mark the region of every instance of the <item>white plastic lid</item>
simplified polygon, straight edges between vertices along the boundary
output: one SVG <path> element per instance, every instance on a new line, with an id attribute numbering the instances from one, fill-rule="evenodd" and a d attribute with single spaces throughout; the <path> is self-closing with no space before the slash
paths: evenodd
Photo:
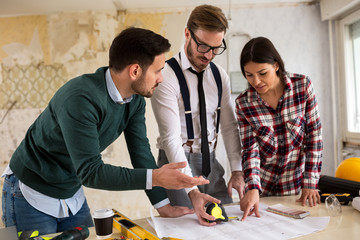
<path id="1" fill-rule="evenodd" d="M 105 218 L 113 216 L 114 214 L 113 210 L 110 208 L 101 208 L 103 209 L 99 209 L 95 210 L 94 215 L 93 213 L 93 218 Z"/>

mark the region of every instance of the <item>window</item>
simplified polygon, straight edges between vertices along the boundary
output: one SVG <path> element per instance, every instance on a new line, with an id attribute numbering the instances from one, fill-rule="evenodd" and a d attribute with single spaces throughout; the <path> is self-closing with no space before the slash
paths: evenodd
<path id="1" fill-rule="evenodd" d="M 342 115 L 344 118 L 344 123 L 346 123 L 346 127 L 344 131 L 345 142 L 360 144 L 360 11 L 358 11 L 341 20 L 339 25 L 341 36 L 340 42 L 343 47 L 342 52 L 342 56 L 344 64 L 340 73 L 341 79 L 345 80 L 343 91 L 342 89 L 343 100 L 347 104 L 341 104 L 343 112 Z"/>
<path id="2" fill-rule="evenodd" d="M 349 71 L 348 75 L 351 76 L 346 80 L 347 84 L 346 93 L 348 106 L 347 119 L 348 132 L 353 132 L 360 133 L 360 20 L 349 25 L 349 48 L 348 53 L 349 57 L 352 57 L 352 61 L 348 61 L 351 66 L 349 66 Z"/>

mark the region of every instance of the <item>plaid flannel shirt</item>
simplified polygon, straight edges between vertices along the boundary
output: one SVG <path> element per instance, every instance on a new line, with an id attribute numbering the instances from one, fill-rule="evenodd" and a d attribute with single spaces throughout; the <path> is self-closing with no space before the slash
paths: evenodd
<path id="1" fill-rule="evenodd" d="M 238 96 L 236 100 L 236 110 L 240 131 L 242 146 L 242 162 L 245 181 L 245 190 L 258 189 L 262 195 L 287 195 L 298 194 L 302 188 L 317 189 L 321 169 L 323 144 L 321 135 L 322 129 L 315 93 L 311 82 L 309 78 L 303 75 L 295 74 L 288 74 L 285 78 L 285 87 L 283 96 L 280 98 L 276 111 L 265 103 L 257 93 L 255 89 L 250 86 L 247 90 Z"/>

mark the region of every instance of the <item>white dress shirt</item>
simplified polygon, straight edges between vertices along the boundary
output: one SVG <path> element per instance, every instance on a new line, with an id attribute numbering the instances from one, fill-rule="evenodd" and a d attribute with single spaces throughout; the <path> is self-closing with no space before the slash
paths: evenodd
<path id="1" fill-rule="evenodd" d="M 175 162 L 187 161 L 185 151 L 189 152 L 189 147 L 183 144 L 188 141 L 183 101 L 178 80 L 172 68 L 166 63 L 162 71 L 163 81 L 155 90 L 151 100 L 152 106 L 158 125 L 160 135 L 157 140 L 157 147 L 165 151 L 167 157 L 170 163 Z M 222 82 L 222 92 L 220 122 L 220 127 L 230 165 L 232 171 L 242 170 L 241 163 L 241 148 L 239 130 L 235 115 L 234 107 L 231 102 L 230 83 L 229 78 L 224 69 L 217 65 L 219 70 Z M 183 47 L 181 51 L 181 60 L 178 54 L 175 57 L 183 71 L 189 90 L 194 132 L 194 141 L 192 147 L 193 152 L 201 153 L 201 134 L 198 91 L 197 88 L 198 83 L 197 76 L 189 71 L 188 68 L 193 67 L 186 56 Z M 207 113 L 207 126 L 210 151 L 214 151 L 214 146 L 216 139 L 216 126 L 218 98 L 218 89 L 209 64 L 205 70 L 203 77 L 203 81 Z M 192 177 L 192 175 L 190 167 L 188 166 L 180 171 Z M 187 192 L 195 188 L 186 189 Z"/>

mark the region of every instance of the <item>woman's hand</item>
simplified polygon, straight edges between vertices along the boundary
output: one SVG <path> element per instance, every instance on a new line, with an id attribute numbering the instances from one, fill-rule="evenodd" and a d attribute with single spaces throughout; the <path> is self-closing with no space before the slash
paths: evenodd
<path id="1" fill-rule="evenodd" d="M 309 189 L 303 188 L 302 190 L 301 197 L 297 200 L 295 201 L 299 202 L 303 202 L 302 203 L 303 206 L 307 205 L 306 204 L 307 199 L 310 207 L 315 206 L 316 206 L 316 203 L 320 204 L 320 195 L 318 191 L 319 190 L 313 189 Z"/>
<path id="2" fill-rule="evenodd" d="M 259 192 L 257 189 L 253 189 L 248 191 L 240 202 L 240 208 L 244 213 L 242 218 L 241 221 L 243 221 L 247 218 L 245 217 L 252 215 L 254 212 L 256 217 L 261 217 L 259 213 Z"/>

